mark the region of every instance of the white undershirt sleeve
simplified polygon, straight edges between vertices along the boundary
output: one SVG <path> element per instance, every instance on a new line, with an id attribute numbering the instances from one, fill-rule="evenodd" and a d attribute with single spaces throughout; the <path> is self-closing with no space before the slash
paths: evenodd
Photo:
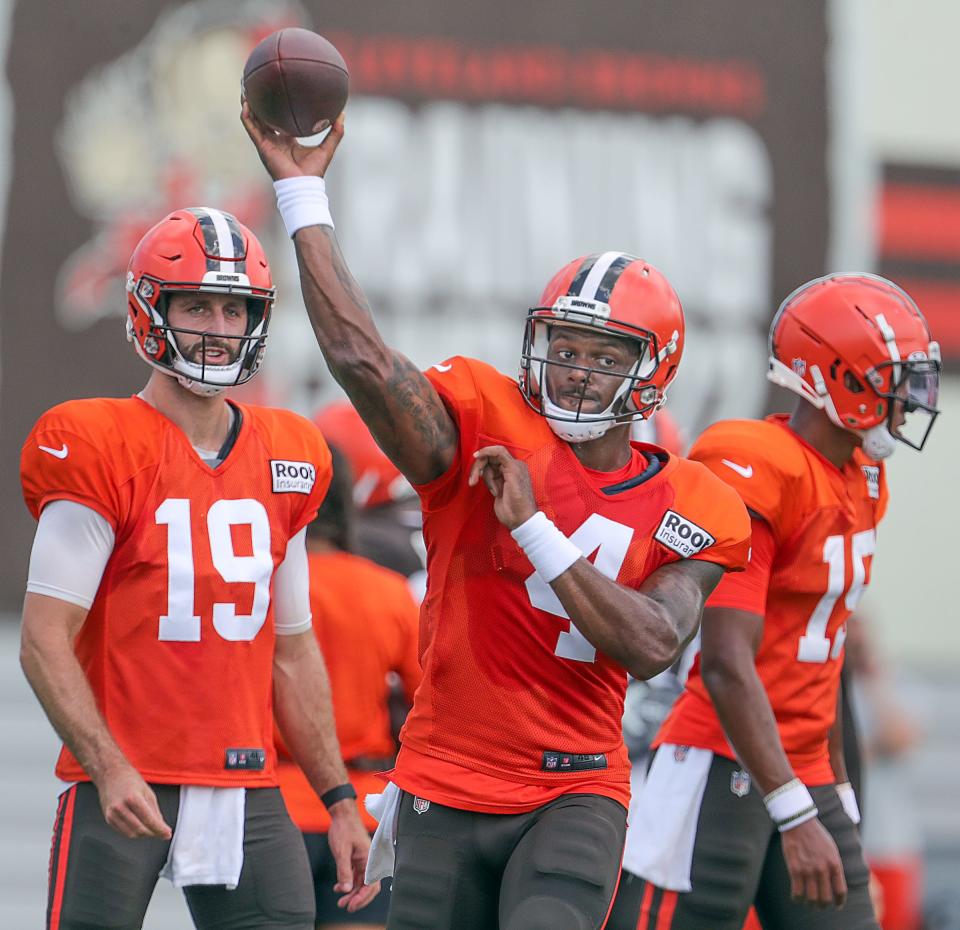
<path id="1" fill-rule="evenodd" d="M 107 519 L 91 508 L 71 500 L 54 500 L 47 504 L 41 512 L 33 544 L 28 572 L 27 591 L 60 599 L 87 609 L 91 607 L 115 544 L 115 534 Z"/>
<path id="2" fill-rule="evenodd" d="M 305 543 L 306 527 L 289 540 L 284 560 L 277 568 L 274 577 L 274 616 L 275 630 L 278 635 L 289 635 L 302 633 L 310 629 L 312 625 L 309 591 L 309 569 Z"/>

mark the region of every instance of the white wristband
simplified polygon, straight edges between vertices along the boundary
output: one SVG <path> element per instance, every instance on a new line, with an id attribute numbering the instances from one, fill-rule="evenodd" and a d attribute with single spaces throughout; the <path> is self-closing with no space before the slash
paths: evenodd
<path id="1" fill-rule="evenodd" d="M 513 538 L 523 550 L 532 565 L 543 580 L 549 584 L 584 555 L 578 547 L 555 526 L 541 510 L 510 532 Z"/>
<path id="2" fill-rule="evenodd" d="M 808 789 L 797 777 L 764 796 L 764 803 L 771 818 L 781 832 L 791 829 L 817 816 L 818 810 Z"/>
<path id="3" fill-rule="evenodd" d="M 274 182 L 278 208 L 288 234 L 292 238 L 299 229 L 310 226 L 319 225 L 334 227 L 323 178 L 314 176 L 299 176 L 278 180 Z"/>
<path id="4" fill-rule="evenodd" d="M 861 819 L 859 808 L 855 793 L 852 785 L 848 782 L 836 784 L 836 790 L 840 800 L 843 809 L 851 821 L 855 824 L 859 824 Z"/>

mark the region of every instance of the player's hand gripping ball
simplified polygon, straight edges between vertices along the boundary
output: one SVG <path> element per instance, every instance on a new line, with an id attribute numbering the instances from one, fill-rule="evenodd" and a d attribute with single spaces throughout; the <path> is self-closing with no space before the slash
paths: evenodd
<path id="1" fill-rule="evenodd" d="M 334 45 L 320 35 L 305 29 L 291 27 L 274 32 L 257 44 L 248 57 L 243 72 L 243 92 L 254 114 L 261 122 L 278 131 L 298 137 L 310 136 L 323 130 L 341 113 L 347 100 L 349 76 L 345 61 Z"/>

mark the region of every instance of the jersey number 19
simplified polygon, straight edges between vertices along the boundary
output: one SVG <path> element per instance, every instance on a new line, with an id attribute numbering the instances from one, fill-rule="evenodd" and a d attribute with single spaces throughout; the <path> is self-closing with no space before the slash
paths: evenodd
<path id="1" fill-rule="evenodd" d="M 235 603 L 213 603 L 213 625 L 217 633 L 228 641 L 252 641 L 264 624 L 270 601 L 270 583 L 274 568 L 272 555 L 269 517 L 262 503 L 254 499 L 222 499 L 212 504 L 207 515 L 207 532 L 213 566 L 226 583 L 253 583 L 254 591 L 251 614 L 238 614 Z M 201 637 L 201 621 L 195 610 L 195 570 L 189 499 L 168 498 L 155 511 L 156 524 L 167 526 L 168 586 L 167 612 L 159 618 L 159 640 L 164 641 L 199 642 Z M 234 552 L 232 526 L 249 526 L 252 543 L 252 555 L 239 556 Z"/>

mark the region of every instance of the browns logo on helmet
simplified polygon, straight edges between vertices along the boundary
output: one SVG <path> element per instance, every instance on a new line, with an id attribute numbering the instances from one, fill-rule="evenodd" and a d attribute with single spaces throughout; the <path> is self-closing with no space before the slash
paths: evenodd
<path id="1" fill-rule="evenodd" d="M 216 394 L 228 387 L 245 383 L 260 369 L 275 292 L 263 248 L 252 232 L 229 213 L 211 208 L 190 208 L 174 211 L 149 230 L 135 248 L 128 267 L 126 286 L 128 296 L 127 335 L 139 354 L 151 366 L 178 379 L 183 386 L 198 394 Z M 166 310 L 170 293 L 195 292 L 242 295 L 247 301 L 247 328 L 242 336 L 215 335 L 217 340 L 237 343 L 228 365 L 206 364 L 201 342 L 200 363 L 187 358 L 177 340 L 178 334 L 205 337 L 209 334 L 169 325 Z"/>
<path id="2" fill-rule="evenodd" d="M 783 301 L 770 327 L 769 380 L 792 391 L 826 413 L 832 423 L 861 437 L 864 451 L 875 460 L 890 456 L 899 441 L 919 450 L 924 446 L 936 418 L 941 363 L 939 347 L 917 305 L 901 287 L 880 276 L 864 273 L 831 274 L 803 284 Z"/>
<path id="3" fill-rule="evenodd" d="M 666 278 L 649 263 L 622 252 L 609 252 L 578 258 L 561 268 L 548 283 L 538 305 L 528 310 L 519 376 L 521 390 L 529 405 L 546 418 L 553 431 L 565 441 L 581 442 L 601 437 L 610 427 L 650 416 L 664 401 L 667 388 L 675 375 L 683 351 L 684 319 L 680 301 Z M 634 342 L 638 355 L 606 409 L 594 412 L 561 408 L 549 395 L 546 376 L 548 366 L 576 368 L 587 373 L 587 379 L 611 375 L 611 371 L 548 358 L 551 333 L 560 327 L 574 327 Z"/>

